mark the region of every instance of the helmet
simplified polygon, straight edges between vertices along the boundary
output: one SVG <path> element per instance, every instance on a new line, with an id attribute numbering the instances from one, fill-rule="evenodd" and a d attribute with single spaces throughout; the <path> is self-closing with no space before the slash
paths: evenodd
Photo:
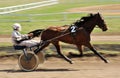
<path id="1" fill-rule="evenodd" d="M 13 28 L 14 30 L 18 30 L 21 31 L 21 25 L 19 23 L 15 23 L 14 25 L 13 23 Z"/>

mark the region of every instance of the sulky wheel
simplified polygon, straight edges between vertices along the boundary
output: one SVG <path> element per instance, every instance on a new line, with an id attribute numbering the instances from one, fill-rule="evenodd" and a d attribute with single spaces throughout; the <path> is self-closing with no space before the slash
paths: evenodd
<path id="1" fill-rule="evenodd" d="M 39 62 L 39 60 L 38 56 L 33 53 L 27 53 L 27 57 L 26 58 L 24 54 L 20 54 L 22 55 L 19 57 L 18 63 L 20 68 L 24 71 L 31 71 L 35 70 L 38 66 Z"/>
<path id="2" fill-rule="evenodd" d="M 37 55 L 39 58 L 39 64 L 43 64 L 45 60 L 45 56 L 43 52 L 38 52 Z"/>

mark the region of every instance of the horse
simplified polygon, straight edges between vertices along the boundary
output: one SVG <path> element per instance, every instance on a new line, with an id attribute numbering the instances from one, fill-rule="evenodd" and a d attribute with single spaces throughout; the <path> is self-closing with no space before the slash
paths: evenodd
<path id="1" fill-rule="evenodd" d="M 81 19 L 85 21 L 77 20 L 76 22 L 72 23 L 79 28 L 77 28 L 75 34 L 74 36 L 70 34 L 66 34 L 67 33 L 71 32 L 69 30 L 70 26 L 63 26 L 57 27 L 59 26 L 53 26 L 48 28 L 43 31 L 42 30 L 41 37 L 41 41 L 46 44 L 43 45 L 35 51 L 36 54 L 40 52 L 40 51 L 46 47 L 51 43 L 54 45 L 59 55 L 61 55 L 65 60 L 71 64 L 74 63 L 71 60 L 71 59 L 64 55 L 63 54 L 61 51 L 61 50 L 60 46 L 59 41 L 70 44 L 72 44 L 76 45 L 80 53 L 81 56 L 83 54 L 82 49 L 82 45 L 86 46 L 87 47 L 92 51 L 98 56 L 106 63 L 108 63 L 108 61 L 98 52 L 96 50 L 91 44 L 90 41 L 91 41 L 90 36 L 91 33 L 96 26 L 97 25 L 102 31 L 106 31 L 108 30 L 107 25 L 106 25 L 104 20 L 100 14 L 98 13 L 94 14 L 90 14 L 92 15 L 88 16 Z M 65 33 L 66 35 L 64 35 Z"/>

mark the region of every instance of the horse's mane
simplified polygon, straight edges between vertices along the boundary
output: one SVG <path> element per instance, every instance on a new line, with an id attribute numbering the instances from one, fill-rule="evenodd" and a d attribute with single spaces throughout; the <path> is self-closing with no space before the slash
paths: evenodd
<path id="1" fill-rule="evenodd" d="M 91 13 L 89 15 L 85 16 L 73 23 L 75 26 L 80 27 L 81 27 L 82 23 L 83 24 L 92 18 L 93 18 L 94 15 Z"/>

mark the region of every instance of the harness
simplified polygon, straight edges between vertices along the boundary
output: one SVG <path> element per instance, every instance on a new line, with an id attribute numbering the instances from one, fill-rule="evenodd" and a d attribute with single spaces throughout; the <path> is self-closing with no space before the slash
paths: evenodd
<path id="1" fill-rule="evenodd" d="M 41 41 L 39 45 L 39 48 L 36 49 L 34 52 L 35 52 L 36 55 L 40 51 L 41 47 L 45 46 L 45 44 L 49 43 L 49 42 L 51 42 L 51 41 L 55 40 L 61 37 L 63 37 L 67 35 L 70 35 L 70 33 L 73 39 L 73 41 L 75 44 L 79 44 L 76 42 L 76 37 L 75 36 L 76 36 L 76 32 L 79 31 L 80 29 L 83 29 L 83 27 L 78 28 L 77 26 L 74 25 L 74 26 L 73 25 L 69 28 L 68 29 L 70 32 L 66 32 L 68 30 L 64 31 L 64 33 L 58 36 L 55 37 L 54 38 L 49 39 L 45 41 Z M 70 29 L 70 28 L 72 28 Z M 72 27 L 73 26 L 73 27 Z"/>

